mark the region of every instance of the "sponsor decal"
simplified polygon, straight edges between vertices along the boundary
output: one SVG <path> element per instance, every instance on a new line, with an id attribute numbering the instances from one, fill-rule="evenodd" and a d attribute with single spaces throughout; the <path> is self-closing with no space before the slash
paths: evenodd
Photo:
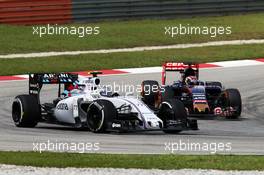
<path id="1" fill-rule="evenodd" d="M 121 124 L 117 123 L 112 123 L 112 128 L 121 128 Z"/>
<path id="2" fill-rule="evenodd" d="M 218 107 L 214 109 L 214 114 L 217 115 L 221 115 L 223 112 L 221 108 L 219 107 Z"/>
<path id="3" fill-rule="evenodd" d="M 38 90 L 30 90 L 29 93 L 34 95 L 38 95 Z"/>
<path id="4" fill-rule="evenodd" d="M 60 103 L 59 105 L 58 103 L 57 109 L 60 110 L 69 110 L 68 105 L 65 103 Z"/>
<path id="5" fill-rule="evenodd" d="M 32 84 L 32 82 L 29 86 L 31 87 L 29 88 L 39 88 L 39 85 L 37 84 Z"/>

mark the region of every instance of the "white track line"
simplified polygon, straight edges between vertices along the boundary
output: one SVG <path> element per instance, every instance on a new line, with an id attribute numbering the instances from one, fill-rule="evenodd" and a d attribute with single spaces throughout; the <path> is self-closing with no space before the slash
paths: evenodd
<path id="1" fill-rule="evenodd" d="M 26 166 L 3 165 L 0 165 L 0 175 L 18 175 L 22 174 L 31 175 L 44 175 L 53 174 L 60 175 L 69 174 L 74 175 L 72 174 L 85 175 L 89 174 L 96 175 L 132 175 L 136 174 L 147 175 L 158 175 L 162 174 L 167 175 L 180 175 L 178 174 L 187 175 L 194 175 L 192 174 L 203 175 L 207 174 L 214 175 L 263 175 L 264 173 L 263 171 L 238 171 L 234 170 L 232 171 L 212 170 L 192 169 L 170 170 L 148 169 L 131 169 L 109 168 L 45 168 Z"/>
<path id="2" fill-rule="evenodd" d="M 76 51 L 56 52 L 46 52 L 34 53 L 18 54 L 0 55 L 0 58 L 5 59 L 20 58 L 24 58 L 45 57 L 55 56 L 70 55 L 91 54 L 113 53 L 122 52 L 128 52 L 149 51 L 154 50 L 175 49 L 193 48 L 197 47 L 216 46 L 230 45 L 234 45 L 255 44 L 260 44 L 264 43 L 264 39 L 253 39 L 249 40 L 242 40 L 222 41 L 218 41 L 202 43 L 188 44 L 181 44 L 162 46 L 155 46 L 137 47 L 131 48 L 111 49 L 92 50 L 82 51 Z"/>
<path id="3" fill-rule="evenodd" d="M 215 65 L 222 67 L 227 67 L 225 68 L 232 67 L 237 67 L 250 66 L 263 65 L 264 63 L 264 62 L 262 62 L 254 60 L 237 60 L 233 61 L 227 61 L 217 62 L 209 63 Z"/>

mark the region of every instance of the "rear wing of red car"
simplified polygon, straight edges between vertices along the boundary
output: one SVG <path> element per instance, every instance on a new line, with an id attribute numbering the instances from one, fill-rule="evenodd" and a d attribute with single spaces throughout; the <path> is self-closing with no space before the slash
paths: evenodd
<path id="1" fill-rule="evenodd" d="M 191 63 L 175 62 L 165 62 L 162 66 L 162 85 L 165 85 L 166 81 L 166 72 L 170 71 L 171 72 L 178 72 L 182 73 L 188 68 L 192 68 L 196 73 L 197 78 L 199 78 L 199 64 L 195 63 Z"/>

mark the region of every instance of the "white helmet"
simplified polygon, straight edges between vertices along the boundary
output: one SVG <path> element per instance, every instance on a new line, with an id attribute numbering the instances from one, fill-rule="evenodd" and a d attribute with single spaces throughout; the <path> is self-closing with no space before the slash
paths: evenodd
<path id="1" fill-rule="evenodd" d="M 78 89 L 83 90 L 86 88 L 91 88 L 91 90 L 93 90 L 97 89 L 97 87 L 100 83 L 100 79 L 95 77 L 91 77 L 87 78 L 84 78 L 79 80 L 77 84 L 78 85 Z"/>

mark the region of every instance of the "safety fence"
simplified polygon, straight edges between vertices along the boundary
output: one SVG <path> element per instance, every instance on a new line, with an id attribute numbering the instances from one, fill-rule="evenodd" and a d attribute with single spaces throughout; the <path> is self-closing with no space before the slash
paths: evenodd
<path id="1" fill-rule="evenodd" d="M 27 24 L 61 23 L 80 22 L 86 22 L 102 20 L 115 19 L 156 18 L 185 17 L 215 15 L 223 15 L 240 13 L 259 12 L 264 11 L 264 0 L 4 0 L 0 1 L 0 23 Z"/>
<path id="2" fill-rule="evenodd" d="M 255 12 L 264 11 L 264 0 L 85 0 L 73 0 L 73 20 L 80 22 L 84 22 L 94 20 L 114 19 L 147 18 L 159 18 L 182 17 L 189 17 L 203 15 L 201 16 L 210 15 L 223 15 L 239 13 Z"/>

